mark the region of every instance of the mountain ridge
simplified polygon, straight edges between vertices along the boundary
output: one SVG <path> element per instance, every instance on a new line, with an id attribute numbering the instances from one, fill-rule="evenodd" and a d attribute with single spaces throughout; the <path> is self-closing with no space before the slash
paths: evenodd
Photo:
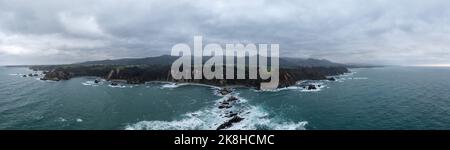
<path id="1" fill-rule="evenodd" d="M 137 58 L 132 58 L 112 59 L 100 60 L 80 62 L 73 64 L 86 65 L 171 65 L 173 61 L 179 58 L 178 56 L 162 55 L 160 56 L 151 57 Z M 336 63 L 325 59 L 305 58 L 284 57 L 280 57 L 279 60 L 280 64 L 280 68 L 282 67 L 286 68 L 295 67 L 328 67 L 347 66 L 344 64 Z M 203 62 L 204 62 L 211 57 L 203 57 Z M 246 60 L 248 60 L 249 56 L 246 56 Z M 268 63 L 270 63 L 270 59 L 268 59 Z M 256 56 L 250 56 L 252 57 L 258 57 Z"/>

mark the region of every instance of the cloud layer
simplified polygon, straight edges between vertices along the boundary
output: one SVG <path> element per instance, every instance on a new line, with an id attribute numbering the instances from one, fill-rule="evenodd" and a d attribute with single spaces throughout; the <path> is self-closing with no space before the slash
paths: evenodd
<path id="1" fill-rule="evenodd" d="M 450 0 L 371 0 L 367 1 L 355 0 L 322 0 L 318 1 L 306 0 L 289 1 L 237 0 L 198 0 L 194 1 L 186 0 L 123 0 L 119 1 L 105 0 L 92 1 L 88 0 L 67 1 L 63 0 L 41 0 L 37 1 L 21 0 L 0 0 L 0 64 L 30 64 L 69 63 L 88 60 L 153 56 L 170 53 L 171 47 L 177 43 L 191 43 L 194 35 L 203 35 L 204 42 L 227 43 L 234 42 L 279 43 L 281 56 L 324 58 L 340 62 L 350 62 L 388 64 L 450 64 Z"/>

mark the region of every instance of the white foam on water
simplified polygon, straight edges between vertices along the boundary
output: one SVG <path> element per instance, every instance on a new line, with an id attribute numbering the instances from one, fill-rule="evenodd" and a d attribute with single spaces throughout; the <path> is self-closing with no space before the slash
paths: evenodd
<path id="1" fill-rule="evenodd" d="M 132 86 L 120 85 L 121 84 L 117 85 L 108 85 L 109 87 L 116 88 L 125 88 L 129 87 L 132 88 Z"/>
<path id="2" fill-rule="evenodd" d="M 187 85 L 198 86 L 209 87 L 213 89 L 219 89 L 222 88 L 217 86 L 204 84 L 196 83 L 186 83 L 183 85 Z"/>
<path id="3" fill-rule="evenodd" d="M 358 72 L 352 71 L 351 72 L 345 73 L 341 75 L 337 75 L 343 77 L 351 76 L 357 73 Z"/>
<path id="4" fill-rule="evenodd" d="M 199 130 L 207 128 L 205 125 L 206 125 L 206 121 L 202 119 L 197 117 L 189 117 L 188 113 L 183 115 L 185 116 L 183 119 L 171 121 L 141 121 L 137 123 L 129 125 L 128 125 L 124 128 L 127 130 Z M 197 114 L 202 113 L 200 112 L 193 112 Z"/>
<path id="5" fill-rule="evenodd" d="M 216 105 L 212 107 L 208 107 L 198 111 L 183 114 L 180 119 L 169 121 L 142 121 L 132 124 L 126 125 L 125 130 L 216 130 L 218 126 L 232 118 L 223 116 L 231 111 L 234 113 L 238 113 L 238 116 L 245 119 L 225 129 L 228 130 L 254 130 L 261 129 L 284 130 L 304 130 L 307 123 L 306 121 L 296 122 L 288 122 L 281 120 L 283 119 L 270 118 L 269 114 L 260 107 L 249 105 L 247 100 L 238 96 L 240 93 L 235 93 L 224 96 L 216 101 Z M 219 103 L 231 97 L 232 96 L 239 98 L 235 103 L 232 108 L 226 109 L 220 109 L 217 107 Z"/>
<path id="6" fill-rule="evenodd" d="M 161 85 L 161 89 L 170 89 L 177 88 L 185 84 L 170 83 L 165 84 Z"/>
<path id="7" fill-rule="evenodd" d="M 306 84 L 302 84 L 301 86 L 301 90 L 299 91 L 304 92 L 318 92 L 322 90 L 322 89 L 328 87 L 322 82 L 310 82 Z M 310 85 L 314 85 L 316 89 L 308 89 L 307 86 Z"/>
<path id="8" fill-rule="evenodd" d="M 329 80 L 317 80 L 319 81 L 313 80 L 301 80 L 303 81 L 298 81 L 295 85 L 287 87 L 279 88 L 271 90 L 259 90 L 253 89 L 254 92 L 277 92 L 287 90 L 294 90 L 304 92 L 318 92 L 322 90 L 324 88 L 330 88 L 323 82 Z M 309 90 L 305 87 L 309 85 L 313 85 L 317 88 Z"/>
<path id="9" fill-rule="evenodd" d="M 95 81 L 86 81 L 81 83 L 86 86 L 91 86 L 97 83 L 93 82 Z"/>
<path id="10" fill-rule="evenodd" d="M 59 81 L 47 80 L 41 80 L 41 78 L 36 78 L 36 80 L 43 82 L 51 83 L 55 83 Z"/>
<path id="11" fill-rule="evenodd" d="M 78 118 L 77 117 L 76 122 L 82 122 L 84 121 L 80 118 Z"/>
<path id="12" fill-rule="evenodd" d="M 367 77 L 354 77 L 354 75 L 358 72 L 353 72 L 355 71 L 348 73 L 341 74 L 343 75 L 333 76 L 335 77 L 337 82 L 342 82 L 346 80 L 366 80 L 369 78 Z"/>
<path id="13" fill-rule="evenodd" d="M 60 117 L 59 119 L 58 117 L 58 121 L 62 122 L 66 122 L 67 120 L 64 118 Z"/>
<path id="14" fill-rule="evenodd" d="M 183 83 L 167 82 L 152 82 L 155 83 L 163 83 L 165 84 L 161 85 L 161 89 L 170 89 L 177 88 L 183 86 L 197 86 L 210 87 L 216 89 L 220 89 L 220 87 L 211 85 L 196 83 Z"/>
<path id="15" fill-rule="evenodd" d="M 351 72 L 342 74 L 340 75 L 333 76 L 329 76 L 327 77 L 331 77 L 335 78 L 336 81 L 332 81 L 326 80 L 324 81 L 333 82 L 339 82 L 341 83 L 347 80 L 359 80 L 363 78 L 356 77 L 352 77 L 358 72 L 352 71 Z"/>
<path id="16" fill-rule="evenodd" d="M 257 92 L 277 92 L 287 90 L 300 90 L 304 88 L 297 86 L 288 86 L 290 87 L 286 87 L 274 89 L 270 89 L 258 90 L 255 89 L 252 91 Z"/>
<path id="17" fill-rule="evenodd" d="M 214 110 L 210 109 L 206 109 L 200 111 L 189 113 L 183 115 L 182 119 L 170 121 L 141 121 L 134 124 L 127 125 L 125 128 L 127 130 L 216 130 L 217 127 L 228 120 L 229 118 L 222 117 Z M 230 127 L 225 130 L 254 130 L 261 129 L 284 130 L 304 130 L 307 123 L 306 121 L 297 122 L 293 122 L 277 121 L 277 119 L 269 118 L 267 112 L 261 110 L 259 107 L 251 106 L 247 111 L 241 112 L 239 116 L 244 119 L 240 123 L 235 123 Z"/>
<path id="18" fill-rule="evenodd" d="M 277 92 L 287 90 L 301 90 L 304 88 L 297 85 L 300 85 L 308 81 L 302 80 L 302 81 L 298 81 L 297 80 L 296 85 L 280 88 L 272 89 L 263 89 L 259 90 L 253 89 L 254 92 Z"/>
<path id="19" fill-rule="evenodd" d="M 336 78 L 336 82 L 340 82 L 340 83 L 344 82 L 347 78 L 339 77 L 341 78 Z"/>
<path id="20" fill-rule="evenodd" d="M 369 78 L 365 77 L 350 77 L 352 78 L 348 78 L 346 79 L 353 80 L 366 80 Z"/>
<path id="21" fill-rule="evenodd" d="M 274 118 L 270 118 L 269 114 L 260 107 L 253 106 L 249 106 L 251 107 L 243 113 L 245 114 L 241 117 L 245 119 L 240 122 L 235 124 L 229 128 L 226 129 L 229 130 L 255 130 L 259 129 L 280 130 L 305 130 L 305 126 L 307 125 L 307 121 L 295 122 L 290 122 L 284 121 L 281 119 Z"/>

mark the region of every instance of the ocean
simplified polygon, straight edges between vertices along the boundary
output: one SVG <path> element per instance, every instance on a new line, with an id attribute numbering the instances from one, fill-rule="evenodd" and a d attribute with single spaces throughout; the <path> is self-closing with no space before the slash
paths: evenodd
<path id="1" fill-rule="evenodd" d="M 138 85 L 128 85 L 110 86 L 107 80 L 94 84 L 95 77 L 80 77 L 65 81 L 56 82 L 38 80 L 43 75 L 28 77 L 21 76 L 34 72 L 26 68 L 14 67 L 0 67 L 0 129 L 67 130 L 105 129 L 110 130 L 215 130 L 219 125 L 228 120 L 226 115 L 233 112 L 245 119 L 226 129 L 233 130 L 352 130 L 368 129 L 372 130 L 389 129 L 411 130 L 432 129 L 450 129 L 450 68 L 440 67 L 387 67 L 351 69 L 352 73 L 339 76 L 337 81 L 299 81 L 299 84 L 306 82 L 321 86 L 318 90 L 307 90 L 298 85 L 273 91 L 263 91 L 242 87 L 236 87 L 230 95 L 222 96 L 217 93 L 217 87 L 191 84 L 178 84 L 162 82 L 154 82 Z M 231 108 L 226 110 L 218 108 L 218 103 L 231 96 L 238 97 L 238 103 Z"/>

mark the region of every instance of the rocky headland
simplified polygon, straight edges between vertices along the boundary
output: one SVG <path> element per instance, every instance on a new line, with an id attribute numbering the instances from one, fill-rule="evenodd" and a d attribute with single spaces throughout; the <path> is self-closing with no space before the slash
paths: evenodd
<path id="1" fill-rule="evenodd" d="M 147 60 L 137 59 L 136 58 L 135 63 L 128 58 L 125 64 L 122 60 L 112 60 L 108 61 L 89 62 L 66 65 L 42 65 L 30 66 L 30 69 L 37 71 L 43 71 L 44 75 L 40 80 L 50 80 L 55 81 L 68 80 L 74 77 L 91 76 L 99 77 L 117 84 L 116 82 L 125 82 L 128 84 L 140 84 L 151 81 L 164 81 L 180 83 L 197 83 L 218 86 L 228 86 L 237 85 L 258 88 L 262 82 L 267 82 L 267 80 L 257 79 L 214 79 L 210 80 L 204 79 L 182 79 L 180 80 L 172 78 L 170 71 L 171 69 L 171 63 L 174 59 L 169 56 L 160 56 L 152 59 L 144 58 Z M 295 85 L 298 80 L 336 80 L 333 78 L 328 78 L 328 76 L 334 76 L 349 72 L 345 66 L 333 63 L 329 65 L 324 65 L 322 61 L 322 66 L 295 64 L 291 64 L 281 63 L 279 71 L 279 88 Z M 156 60 L 161 61 L 159 64 L 155 61 L 151 60 Z M 162 59 L 161 57 L 170 57 L 166 59 Z M 246 77 L 248 77 L 248 72 L 246 72 Z"/>

